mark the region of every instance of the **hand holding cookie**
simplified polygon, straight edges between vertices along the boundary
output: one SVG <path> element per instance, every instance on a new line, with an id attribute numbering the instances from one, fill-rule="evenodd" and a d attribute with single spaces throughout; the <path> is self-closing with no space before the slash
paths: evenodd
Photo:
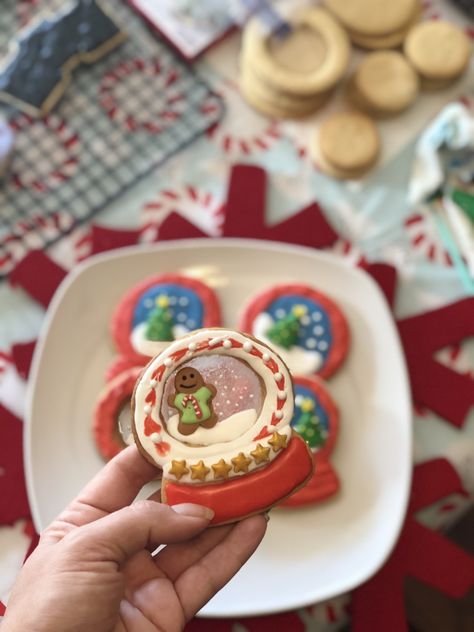
<path id="1" fill-rule="evenodd" d="M 67 630 L 137 630 L 141 629 L 180 630 L 213 595 L 224 586 L 254 552 L 265 533 L 266 521 L 263 516 L 255 516 L 237 524 L 210 530 L 206 529 L 213 514 L 208 508 L 193 504 L 182 504 L 172 507 L 156 502 L 155 497 L 130 505 L 143 486 L 155 477 L 156 469 L 142 458 L 135 447 L 130 447 L 113 459 L 43 533 L 38 546 L 24 565 L 10 596 L 7 612 L 2 624 L 2 632 L 33 630 L 40 632 L 63 632 Z M 150 552 L 163 544 L 168 544 L 152 557 Z"/>

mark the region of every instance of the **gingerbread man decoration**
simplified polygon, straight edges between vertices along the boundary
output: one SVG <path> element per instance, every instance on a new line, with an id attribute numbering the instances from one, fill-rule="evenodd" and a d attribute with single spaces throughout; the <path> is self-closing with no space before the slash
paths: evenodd
<path id="1" fill-rule="evenodd" d="M 179 411 L 179 418 L 178 431 L 184 435 L 190 435 L 199 427 L 212 428 L 216 425 L 218 418 L 213 409 L 212 400 L 216 394 L 215 386 L 205 383 L 203 378 L 199 371 L 191 367 L 184 367 L 177 372 L 174 381 L 175 393 L 170 395 L 168 399 L 168 404 Z"/>

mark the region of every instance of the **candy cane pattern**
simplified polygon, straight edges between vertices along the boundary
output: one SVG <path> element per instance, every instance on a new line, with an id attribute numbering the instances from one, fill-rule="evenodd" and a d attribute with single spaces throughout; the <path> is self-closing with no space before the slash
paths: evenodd
<path id="1" fill-rule="evenodd" d="M 197 418 L 197 419 L 201 419 L 202 415 L 202 411 L 197 400 L 195 396 L 194 396 L 190 394 L 183 398 L 183 406 L 185 406 L 186 407 L 189 402 L 192 405 Z"/>
<path id="2" fill-rule="evenodd" d="M 224 218 L 223 200 L 214 196 L 211 192 L 199 190 L 195 185 L 187 184 L 177 189 L 162 189 L 157 195 L 155 199 L 145 204 L 142 210 L 141 222 L 144 233 L 144 241 L 152 241 L 156 238 L 159 226 L 162 222 L 172 211 L 181 215 L 210 235 L 219 236 Z"/>
<path id="3" fill-rule="evenodd" d="M 446 250 L 438 233 L 433 219 L 429 218 L 426 213 L 416 213 L 407 218 L 404 223 L 404 227 L 407 232 L 412 248 L 426 258 L 431 262 L 451 267 L 453 263 L 449 254 Z"/>
<path id="4" fill-rule="evenodd" d="M 33 189 L 39 193 L 47 193 L 71 178 L 76 172 L 79 164 L 80 142 L 78 134 L 62 119 L 56 115 L 49 115 L 41 119 L 36 120 L 25 114 L 20 114 L 9 123 L 18 136 L 11 173 L 10 184 L 17 189 Z M 29 167 L 33 161 L 36 167 L 34 171 Z M 22 134 L 23 130 L 28 129 L 28 134 Z M 34 144 L 31 139 L 37 139 Z"/>
<path id="5" fill-rule="evenodd" d="M 188 106 L 184 94 L 178 89 L 173 89 L 173 85 L 178 83 L 180 76 L 179 69 L 172 67 L 166 67 L 157 59 L 134 58 L 127 61 L 123 61 L 105 74 L 99 88 L 99 101 L 109 118 L 118 123 L 130 132 L 145 131 L 151 134 L 159 134 L 171 123 L 177 120 Z M 151 110 L 141 111 L 135 109 L 138 103 L 133 98 L 134 86 L 142 85 L 143 79 L 139 77 L 140 73 L 148 78 L 151 86 L 148 100 Z M 142 93 L 142 102 L 147 102 L 144 98 Z M 161 95 L 166 95 L 163 100 Z"/>
<path id="6" fill-rule="evenodd" d="M 269 150 L 282 136 L 279 122 L 270 120 L 251 109 L 244 101 L 235 85 L 228 81 L 222 81 L 217 91 L 225 101 L 227 113 L 222 121 L 208 131 L 208 138 L 218 146 L 231 161 L 236 160 Z"/>

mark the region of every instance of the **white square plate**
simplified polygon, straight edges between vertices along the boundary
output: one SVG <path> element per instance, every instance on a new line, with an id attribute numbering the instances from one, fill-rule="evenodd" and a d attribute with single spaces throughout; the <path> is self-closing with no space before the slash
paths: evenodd
<path id="1" fill-rule="evenodd" d="M 329 388 L 341 411 L 341 430 L 332 461 L 341 477 L 342 490 L 336 497 L 316 507 L 298 510 L 272 510 L 267 536 L 255 555 L 226 588 L 202 609 L 203 616 L 233 616 L 256 615 L 290 609 L 317 602 L 348 590 L 369 578 L 383 564 L 398 536 L 407 503 L 411 468 L 411 406 L 404 358 L 394 323 L 381 291 L 368 275 L 347 265 L 334 256 L 306 248 L 247 240 L 191 240 L 166 243 L 149 248 L 131 248 L 100 255 L 81 265 L 70 274 L 53 299 L 33 363 L 25 442 L 25 462 L 29 496 L 36 527 L 42 530 L 102 466 L 91 434 L 91 417 L 94 403 L 103 383 L 104 372 L 114 353 L 108 329 L 112 311 L 123 292 L 147 275 L 172 271 L 198 277 L 214 288 L 221 298 L 224 326 L 235 326 L 241 306 L 252 294 L 273 284 L 296 281 L 313 285 L 335 299 L 347 315 L 352 336 L 352 347 L 344 367 L 329 381 Z"/>

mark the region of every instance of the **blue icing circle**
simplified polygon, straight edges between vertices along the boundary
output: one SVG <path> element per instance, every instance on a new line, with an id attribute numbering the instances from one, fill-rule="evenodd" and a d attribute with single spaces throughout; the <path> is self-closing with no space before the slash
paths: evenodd
<path id="1" fill-rule="evenodd" d="M 326 361 L 333 341 L 331 323 L 325 308 L 317 302 L 308 298 L 293 294 L 281 296 L 269 304 L 265 310 L 271 316 L 274 321 L 278 320 L 289 314 L 292 308 L 297 305 L 304 305 L 308 308 L 307 316 L 309 319 L 309 324 L 300 323 L 298 338 L 298 346 L 310 351 L 317 351 L 321 354 L 323 361 L 323 365 Z"/>
<path id="2" fill-rule="evenodd" d="M 320 402 L 314 392 L 310 389 L 297 383 L 294 384 L 295 398 L 299 396 L 306 399 L 311 399 L 315 405 L 312 412 L 319 420 L 320 431 L 324 438 L 324 443 L 325 443 L 329 434 L 329 418 L 327 412 Z M 303 412 L 295 400 L 295 405 L 293 417 L 291 421 L 291 426 L 296 429 L 297 426 Z M 319 449 L 314 447 L 310 445 L 311 449 L 315 450 Z M 308 443 L 312 442 L 310 437 Z"/>
<path id="3" fill-rule="evenodd" d="M 204 307 L 200 298 L 196 292 L 190 289 L 177 284 L 158 284 L 150 288 L 140 296 L 135 308 L 132 321 L 132 329 L 142 323 L 147 321 L 150 313 L 155 307 L 156 298 L 161 295 L 168 297 L 169 301 L 169 311 L 174 323 L 185 326 L 190 330 L 197 329 L 203 327 Z"/>

